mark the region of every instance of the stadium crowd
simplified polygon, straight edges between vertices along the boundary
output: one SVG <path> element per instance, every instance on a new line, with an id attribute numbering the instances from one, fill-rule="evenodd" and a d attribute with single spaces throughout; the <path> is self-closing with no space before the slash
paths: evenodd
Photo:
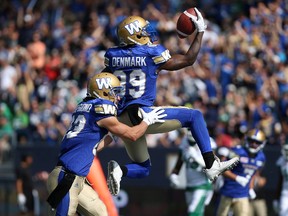
<path id="1" fill-rule="evenodd" d="M 184 52 L 189 44 L 188 39 L 178 39 L 176 32 L 176 23 L 180 13 L 186 9 L 195 6 L 201 11 L 207 22 L 208 27 L 204 35 L 202 46 L 197 62 L 191 67 L 177 71 L 160 73 L 156 105 L 181 105 L 194 107 L 203 111 L 210 134 L 215 139 L 217 144 L 229 147 L 238 142 L 239 133 L 244 133 L 249 127 L 259 127 L 266 133 L 269 145 L 280 145 L 288 143 L 288 6 L 285 0 L 245 1 L 209 0 L 205 1 L 149 0 L 141 1 L 125 0 L 96 0 L 66 0 L 62 1 L 24 0 L 1 1 L 0 26 L 0 162 L 6 160 L 11 149 L 18 145 L 41 145 L 58 146 L 70 122 L 71 114 L 75 107 L 85 96 L 88 77 L 104 68 L 104 53 L 106 49 L 117 44 L 115 32 L 117 24 L 127 15 L 139 15 L 150 21 L 159 33 L 159 39 L 173 53 Z M 184 133 L 180 130 L 165 134 L 149 135 L 148 140 L 150 147 L 158 146 L 165 147 L 178 146 Z M 121 141 L 117 139 L 114 145 L 121 146 Z"/>

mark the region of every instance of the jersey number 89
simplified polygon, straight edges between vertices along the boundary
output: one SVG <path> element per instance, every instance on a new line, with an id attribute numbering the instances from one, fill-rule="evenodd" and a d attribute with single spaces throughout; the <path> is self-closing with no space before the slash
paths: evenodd
<path id="1" fill-rule="evenodd" d="M 131 97 L 136 99 L 137 98 L 141 97 L 144 94 L 146 86 L 146 75 L 142 70 L 138 69 L 130 71 L 130 74 L 128 74 L 121 70 L 118 70 L 114 72 L 114 75 L 117 76 L 120 81 L 122 86 L 124 86 L 126 94 L 127 94 L 126 89 L 127 87 L 128 89 L 128 93 Z M 131 85 L 132 86 L 127 86 L 126 81 Z"/>

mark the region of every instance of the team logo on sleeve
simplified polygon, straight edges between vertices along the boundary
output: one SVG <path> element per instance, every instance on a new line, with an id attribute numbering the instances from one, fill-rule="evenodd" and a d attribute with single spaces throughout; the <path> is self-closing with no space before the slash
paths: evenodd
<path id="1" fill-rule="evenodd" d="M 117 114 L 117 110 L 115 106 L 110 104 L 102 104 L 100 105 L 95 105 L 94 107 L 95 113 L 99 114 L 103 114 L 107 115 L 108 114 L 116 116 Z"/>
<path id="2" fill-rule="evenodd" d="M 160 56 L 157 56 L 153 57 L 153 60 L 155 64 L 158 64 L 163 63 L 169 60 L 171 57 L 169 50 L 164 50 L 166 51 L 162 52 Z"/>

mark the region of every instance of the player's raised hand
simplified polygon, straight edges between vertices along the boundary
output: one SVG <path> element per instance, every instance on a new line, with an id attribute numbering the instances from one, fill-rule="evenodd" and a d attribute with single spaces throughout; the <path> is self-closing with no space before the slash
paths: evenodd
<path id="1" fill-rule="evenodd" d="M 204 32 L 206 30 L 207 26 L 205 23 L 204 19 L 200 11 L 195 7 L 194 9 L 197 14 L 197 18 L 195 17 L 191 17 L 191 19 L 193 22 L 198 32 Z"/>
<path id="2" fill-rule="evenodd" d="M 166 121 L 161 118 L 163 118 L 167 116 L 167 114 L 163 113 L 166 111 L 163 108 L 159 107 L 154 109 L 151 112 L 147 113 L 142 109 L 141 108 L 139 109 L 142 115 L 143 119 L 143 121 L 147 123 L 149 125 L 156 123 L 162 123 Z"/>

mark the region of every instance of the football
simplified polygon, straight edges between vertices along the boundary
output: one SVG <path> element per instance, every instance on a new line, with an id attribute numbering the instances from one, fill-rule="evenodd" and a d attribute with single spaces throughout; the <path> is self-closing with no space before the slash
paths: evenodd
<path id="1" fill-rule="evenodd" d="M 195 9 L 194 11 L 194 7 L 192 8 L 190 8 L 181 13 L 177 21 L 176 28 L 178 37 L 182 39 L 187 37 L 192 34 L 195 30 L 196 28 L 191 18 L 193 16 L 197 18 L 197 15 Z"/>

